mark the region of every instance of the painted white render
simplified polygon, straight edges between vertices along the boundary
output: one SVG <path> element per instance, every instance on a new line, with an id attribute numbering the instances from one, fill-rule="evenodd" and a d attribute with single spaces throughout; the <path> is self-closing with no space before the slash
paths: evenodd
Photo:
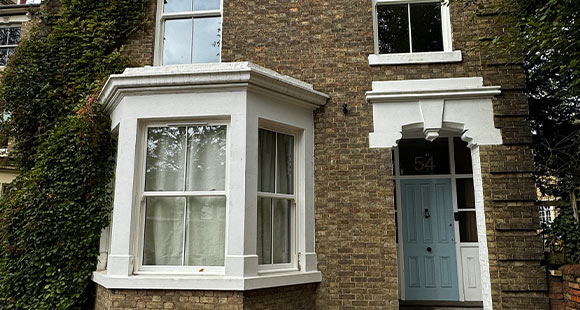
<path id="1" fill-rule="evenodd" d="M 128 69 L 122 74 L 111 76 L 104 88 L 99 99 L 111 116 L 113 130 L 118 133 L 118 151 L 111 232 L 101 241 L 110 245 L 101 245 L 101 269 L 93 274 L 93 280 L 106 288 L 207 289 L 226 290 L 242 290 L 321 281 L 321 275 L 317 268 L 314 240 L 314 177 L 313 172 L 314 130 L 312 110 L 327 103 L 328 95 L 315 91 L 311 85 L 249 63 L 217 63 L 208 64 L 168 66 Z M 215 120 L 226 123 L 228 127 L 227 146 L 226 194 L 227 200 L 225 266 L 200 269 L 173 268 L 142 270 L 140 262 L 143 222 L 142 200 L 139 194 L 142 190 L 143 178 L 144 129 L 147 124 L 163 122 L 168 123 L 192 123 Z M 292 268 L 281 270 L 260 270 L 256 253 L 257 213 L 258 131 L 260 127 L 279 127 L 296 133 L 296 223 L 294 231 L 295 250 Z"/>
<path id="2" fill-rule="evenodd" d="M 500 130 L 494 127 L 492 98 L 500 93 L 499 86 L 483 86 L 483 78 L 458 78 L 392 81 L 377 81 L 372 83 L 372 90 L 366 93 L 366 100 L 373 105 L 373 116 L 374 132 L 369 135 L 370 147 L 394 147 L 402 136 L 403 130 L 422 129 L 426 139 L 431 141 L 437 138 L 440 130 L 445 129 L 460 132 L 463 140 L 467 142 L 470 147 L 474 144 L 481 145 L 496 145 L 502 143 Z"/>

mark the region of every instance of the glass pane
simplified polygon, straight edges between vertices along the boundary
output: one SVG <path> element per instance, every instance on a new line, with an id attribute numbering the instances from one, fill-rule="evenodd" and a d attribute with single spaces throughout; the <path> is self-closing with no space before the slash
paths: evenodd
<path id="1" fill-rule="evenodd" d="M 0 28 L 0 45 L 8 45 L 8 39 L 10 32 L 10 28 Z"/>
<path id="2" fill-rule="evenodd" d="M 187 128 L 188 149 L 186 189 L 192 191 L 202 191 L 225 190 L 226 158 L 226 126 L 196 126 Z"/>
<path id="3" fill-rule="evenodd" d="M 459 212 L 459 218 L 460 242 L 477 242 L 478 240 L 477 235 L 476 214 L 473 210 L 468 212 Z"/>
<path id="4" fill-rule="evenodd" d="M 457 179 L 456 181 L 457 193 L 458 209 L 475 209 L 474 193 L 474 189 L 473 180 L 470 178 L 466 179 Z"/>
<path id="5" fill-rule="evenodd" d="M 185 198 L 181 197 L 147 197 L 146 202 L 145 228 L 143 252 L 143 265 L 182 265 L 183 247 L 184 220 Z"/>
<path id="6" fill-rule="evenodd" d="M 471 150 L 467 147 L 467 143 L 456 137 L 454 140 L 454 146 L 455 168 L 456 174 L 472 174 Z"/>
<path id="7" fill-rule="evenodd" d="M 220 0 L 194 0 L 193 6 L 195 11 L 200 10 L 216 10 L 220 9 Z"/>
<path id="8" fill-rule="evenodd" d="M 145 186 L 145 191 L 180 191 L 184 190 L 185 156 L 186 131 L 184 127 L 157 127 L 148 129 Z"/>
<path id="9" fill-rule="evenodd" d="M 259 264 L 271 264 L 271 252 L 272 232 L 271 203 L 272 199 L 266 198 L 262 198 L 258 197 L 257 212 L 257 253 L 259 260 Z"/>
<path id="10" fill-rule="evenodd" d="M 294 193 L 293 183 L 294 179 L 294 137 L 289 135 L 278 133 L 277 146 L 277 193 L 290 194 Z"/>
<path id="11" fill-rule="evenodd" d="M 8 55 L 10 48 L 0 48 L 0 66 L 4 66 L 7 64 L 8 60 Z"/>
<path id="12" fill-rule="evenodd" d="M 214 17 L 210 18 L 195 18 L 193 27 L 194 31 L 193 42 L 193 56 L 192 63 L 204 63 L 219 62 L 220 58 L 221 32 L 221 17 Z"/>
<path id="13" fill-rule="evenodd" d="M 15 45 L 19 43 L 21 34 L 21 28 L 19 27 L 14 27 L 12 28 L 8 28 L 9 30 L 9 34 L 7 40 L 8 45 Z"/>
<path id="14" fill-rule="evenodd" d="M 275 176 L 276 142 L 276 133 L 269 130 L 259 129 L 258 142 L 258 191 L 263 192 L 274 192 L 275 188 Z"/>
<path id="15" fill-rule="evenodd" d="M 224 266 L 225 254 L 225 230 L 226 208 L 226 201 L 225 197 L 190 197 L 186 199 L 188 204 L 187 211 L 187 227 L 185 253 L 185 265 L 192 266 Z"/>
<path id="16" fill-rule="evenodd" d="M 445 174 L 450 174 L 449 151 L 447 138 L 440 138 L 432 142 L 430 142 L 424 139 L 402 139 L 399 143 L 399 150 L 400 172 L 401 175 L 422 175 Z"/>
<path id="17" fill-rule="evenodd" d="M 443 51 L 443 42 L 441 20 L 441 14 L 440 3 L 432 3 L 410 4 L 411 31 L 413 52 L 422 52 Z"/>
<path id="18" fill-rule="evenodd" d="M 377 11 L 379 51 L 380 54 L 389 53 L 407 53 L 410 51 L 409 36 L 408 4 L 398 5 L 378 6 Z"/>
<path id="19" fill-rule="evenodd" d="M 192 0 L 165 0 L 164 11 L 165 13 L 176 12 L 183 12 L 192 11 Z"/>
<path id="20" fill-rule="evenodd" d="M 192 29 L 193 19 L 176 19 L 174 20 L 167 20 L 165 23 L 165 28 L 163 52 L 163 64 L 167 65 L 176 64 L 187 64 L 191 63 Z"/>
<path id="21" fill-rule="evenodd" d="M 284 263 L 290 263 L 291 251 L 291 201 L 287 200 L 273 199 L 273 242 L 273 264 Z"/>

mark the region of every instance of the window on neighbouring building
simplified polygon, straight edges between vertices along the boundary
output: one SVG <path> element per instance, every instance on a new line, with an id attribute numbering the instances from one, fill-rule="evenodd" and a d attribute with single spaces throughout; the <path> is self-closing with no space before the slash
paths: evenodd
<path id="1" fill-rule="evenodd" d="M 394 53 L 425 52 L 444 51 L 441 6 L 440 2 L 423 2 L 415 3 L 411 2 L 402 4 L 377 4 L 378 40 L 379 54 Z"/>
<path id="2" fill-rule="evenodd" d="M 257 225 L 257 251 L 260 265 L 291 264 L 293 253 L 292 243 L 293 219 L 295 200 L 294 180 L 295 174 L 294 146 L 295 140 L 293 135 L 268 130 L 260 129 L 258 139 L 258 199 L 257 214 L 258 218 Z"/>
<path id="3" fill-rule="evenodd" d="M 161 45 L 161 53 L 160 57 L 162 65 L 219 62 L 221 50 L 221 25 L 222 17 L 220 0 L 160 0 L 159 28 L 162 36 Z"/>
<path id="4" fill-rule="evenodd" d="M 142 266 L 224 266 L 225 250 L 226 200 L 226 125 L 219 124 L 209 125 L 165 126 L 151 126 L 147 128 L 144 191 L 144 205 L 145 211 Z"/>
<path id="5" fill-rule="evenodd" d="M 9 26 L 7 27 L 0 27 L 0 66 L 5 66 L 8 62 L 9 58 L 14 52 L 20 40 L 21 34 L 21 26 Z"/>

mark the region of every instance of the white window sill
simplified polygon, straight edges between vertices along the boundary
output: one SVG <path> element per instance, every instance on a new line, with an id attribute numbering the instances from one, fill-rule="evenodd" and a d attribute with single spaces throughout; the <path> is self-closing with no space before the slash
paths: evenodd
<path id="1" fill-rule="evenodd" d="M 231 290 L 240 291 L 265 288 L 312 283 L 316 283 L 321 281 L 321 274 L 319 271 L 307 272 L 291 272 L 270 274 L 266 274 L 255 277 L 248 277 L 244 278 L 220 276 L 208 276 L 164 275 L 150 275 L 116 276 L 108 276 L 105 271 L 97 271 L 93 273 L 92 280 L 96 283 L 108 289 L 156 289 L 179 290 Z"/>
<path id="2" fill-rule="evenodd" d="M 381 54 L 372 54 L 368 56 L 369 65 L 373 66 L 378 65 L 388 65 L 411 64 L 445 63 L 460 62 L 462 61 L 462 56 L 461 51 L 457 50 L 458 51 L 446 52 L 436 52 L 414 53 Z"/>

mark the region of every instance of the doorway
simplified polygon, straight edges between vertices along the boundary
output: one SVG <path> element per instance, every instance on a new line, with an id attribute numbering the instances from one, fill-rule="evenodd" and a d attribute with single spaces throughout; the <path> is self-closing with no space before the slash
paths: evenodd
<path id="1" fill-rule="evenodd" d="M 428 301 L 451 302 L 482 301 L 482 297 L 480 269 L 471 154 L 467 144 L 457 137 L 441 137 L 431 142 L 421 139 L 402 139 L 394 151 L 396 208 L 398 241 L 399 289 L 401 301 Z"/>

